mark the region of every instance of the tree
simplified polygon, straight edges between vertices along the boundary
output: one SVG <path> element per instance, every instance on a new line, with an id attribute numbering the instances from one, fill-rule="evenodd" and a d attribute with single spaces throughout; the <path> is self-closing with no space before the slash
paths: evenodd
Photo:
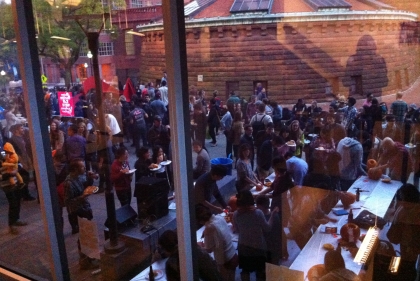
<path id="1" fill-rule="evenodd" d="M 55 2 L 51 4 L 44 0 L 34 0 L 34 11 L 36 23 L 36 28 L 38 32 L 38 43 L 39 55 L 51 58 L 53 62 L 59 64 L 64 73 L 66 86 L 70 86 L 71 72 L 72 67 L 79 57 L 84 42 L 86 42 L 86 37 L 81 27 L 85 30 L 92 28 L 98 29 L 103 22 L 103 19 L 95 19 L 83 18 L 78 20 L 79 25 L 75 19 L 76 16 L 81 15 L 104 14 L 104 8 L 101 1 L 93 0 L 82 0 L 78 6 L 66 6 L 66 1 L 62 1 L 61 5 L 54 6 Z M 123 0 L 113 1 L 113 7 L 125 7 L 125 3 Z M 51 38 L 51 36 L 56 36 L 71 39 L 66 41 Z"/>
<path id="2" fill-rule="evenodd" d="M 94 0 L 83 0 L 79 1 L 69 0 L 32 0 L 33 2 L 35 25 L 39 55 L 50 58 L 53 62 L 57 63 L 62 71 L 66 86 L 69 86 L 71 81 L 71 71 L 72 67 L 79 57 L 82 50 L 83 44 L 86 40 L 86 36 L 81 27 L 85 30 L 92 28 L 99 28 L 103 22 L 103 19 L 87 18 L 79 19 L 80 26 L 76 21 L 74 17 L 82 15 L 102 14 L 109 11 L 108 4 L 103 5 L 102 1 Z M 0 22 L 2 30 L 0 36 L 0 69 L 2 64 L 7 65 L 13 63 L 18 65 L 16 45 L 13 41 L 15 37 L 11 5 L 0 1 Z M 105 2 L 111 5 L 112 9 L 124 9 L 126 4 L 124 0 L 109 0 Z M 62 40 L 51 38 L 53 36 L 71 39 L 69 40 Z M 75 2 L 78 2 L 77 6 L 69 5 Z"/>
<path id="3" fill-rule="evenodd" d="M 17 51 L 16 46 L 14 29 L 13 24 L 13 19 L 11 5 L 0 1 L 0 23 L 1 27 L 0 34 L 0 70 L 4 70 L 7 74 L 5 78 L 13 74 L 12 67 L 14 65 L 18 65 Z M 3 83 L 6 81 L 2 81 Z"/>

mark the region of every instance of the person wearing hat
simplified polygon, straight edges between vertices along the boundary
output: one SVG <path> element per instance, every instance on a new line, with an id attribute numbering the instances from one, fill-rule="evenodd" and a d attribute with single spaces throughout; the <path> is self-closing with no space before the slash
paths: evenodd
<path id="1" fill-rule="evenodd" d="M 162 101 L 161 96 L 161 92 L 158 90 L 157 90 L 155 95 L 155 99 L 150 103 L 150 106 L 155 116 L 159 116 L 163 119 L 167 110 L 166 107 L 165 103 Z"/>

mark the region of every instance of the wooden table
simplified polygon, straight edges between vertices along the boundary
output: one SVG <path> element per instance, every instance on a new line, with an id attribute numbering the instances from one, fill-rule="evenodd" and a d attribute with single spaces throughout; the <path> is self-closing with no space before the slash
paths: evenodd
<path id="1" fill-rule="evenodd" d="M 362 210 L 367 210 L 380 217 L 384 217 L 392 201 L 397 190 L 402 184 L 398 181 L 393 181 L 386 183 L 379 181 L 370 180 L 365 176 L 361 177 L 350 187 L 349 192 L 356 193 L 356 188 L 358 187 L 365 191 L 360 193 L 360 201 L 351 205 L 350 208 L 360 208 L 353 211 L 355 219 Z M 305 280 L 308 280 L 307 274 L 312 265 L 323 264 L 326 251 L 322 246 L 327 242 L 337 247 L 340 235 L 326 234 L 322 232 L 323 226 L 319 227 L 294 261 L 289 269 L 304 271 Z M 357 274 L 361 271 L 361 266 L 354 262 L 354 258 L 349 251 L 342 250 L 342 255 L 347 269 L 351 270 Z M 336 226 L 339 232 L 342 226 L 347 223 L 347 215 L 343 216 L 337 216 L 330 212 L 329 216 L 337 219 L 338 223 L 328 223 L 327 226 Z M 344 208 L 340 200 L 334 208 Z M 368 230 L 361 229 L 362 234 Z M 357 245 L 359 248 L 361 243 L 359 240 Z"/>

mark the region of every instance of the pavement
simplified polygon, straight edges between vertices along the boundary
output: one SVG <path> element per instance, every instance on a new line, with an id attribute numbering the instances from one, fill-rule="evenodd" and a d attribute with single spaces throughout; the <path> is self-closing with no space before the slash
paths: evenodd
<path id="1" fill-rule="evenodd" d="M 37 276 L 44 278 L 47 280 L 52 280 L 51 269 L 51 263 L 49 259 L 48 250 L 40 205 L 37 201 L 23 201 L 21 208 L 21 220 L 28 222 L 27 226 L 19 227 L 20 234 L 16 235 L 10 234 L 7 223 L 7 216 L 8 204 L 3 192 L 0 192 L 0 248 L 2 253 L 0 256 L 0 262 Z M 80 270 L 78 262 L 78 255 L 77 244 L 78 234 L 72 235 L 70 226 L 68 223 L 66 211 L 64 211 L 64 233 L 66 249 L 71 276 L 71 280 L 81 281 L 84 280 L 102 280 L 101 274 L 92 274 L 93 270 Z M 94 220 L 97 224 L 100 244 L 103 245 L 104 241 L 103 229 L 106 218 L 106 210 L 104 193 L 91 195 L 89 199 L 93 209 L 94 216 Z M 225 137 L 222 133 L 217 136 L 217 146 L 213 147 L 208 144 L 210 140 L 206 140 L 206 146 L 211 158 L 220 157 L 226 157 L 225 152 Z M 420 106 L 420 78 L 408 89 L 403 91 L 404 95 L 403 99 L 409 104 L 414 102 Z M 299 252 L 294 243 L 289 243 L 290 259 L 284 265 L 289 265 L 294 258 Z M 130 155 L 129 160 L 132 168 L 136 159 L 133 146 L 126 142 Z M 380 101 L 384 101 L 389 104 L 395 100 L 395 95 L 392 95 L 380 98 Z M 32 182 L 30 189 L 32 195 L 36 196 L 36 189 Z M 137 210 L 134 197 L 131 203 L 132 207 Z M 357 106 L 361 105 L 365 99 L 358 99 Z M 116 208 L 120 207 L 118 200 L 114 200 Z M 322 107 L 328 107 L 328 103 L 323 103 Z M 131 187 L 134 189 L 134 182 Z M 139 268 L 139 272 L 143 269 Z"/>
<path id="2" fill-rule="evenodd" d="M 46 233 L 44 227 L 40 205 L 37 201 L 22 201 L 20 217 L 22 221 L 28 222 L 28 226 L 18 227 L 19 235 L 10 235 L 7 220 L 8 204 L 4 192 L 0 192 L 0 248 L 2 253 L 0 256 L 0 263 L 8 265 L 28 273 L 48 280 L 52 280 L 50 268 L 51 264 L 49 258 L 46 240 Z M 101 274 L 92 275 L 94 269 L 84 270 L 80 270 L 78 262 L 79 255 L 78 254 L 77 244 L 78 234 L 71 235 L 71 228 L 68 222 L 66 210 L 64 210 L 64 235 L 68 261 L 71 276 L 71 280 L 79 281 L 86 280 L 102 280 Z M 89 200 L 92 206 L 95 221 L 97 225 L 100 244 L 101 249 L 104 242 L 104 223 L 107 217 L 106 212 L 105 197 L 104 193 L 90 195 Z M 211 140 L 206 140 L 206 145 L 211 158 L 220 157 L 225 157 L 225 136 L 222 134 L 217 136 L 218 146 L 212 147 L 207 143 Z M 135 149 L 129 143 L 125 143 L 130 155 L 129 161 L 132 168 L 136 160 Z M 32 182 L 29 186 L 30 191 L 33 196 L 37 194 L 35 186 Z M 134 197 L 131 203 L 132 208 L 137 211 L 137 205 Z M 115 205 L 117 209 L 121 206 L 119 202 L 115 197 Z M 193 151 L 193 158 L 197 157 Z M 131 188 L 134 190 L 134 181 Z M 139 272 L 143 269 L 139 268 Z"/>

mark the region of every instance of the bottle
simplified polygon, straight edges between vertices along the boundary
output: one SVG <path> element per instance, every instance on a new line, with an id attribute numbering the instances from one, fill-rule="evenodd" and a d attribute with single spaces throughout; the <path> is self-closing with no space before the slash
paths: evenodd
<path id="1" fill-rule="evenodd" d="M 150 265 L 149 276 L 149 281 L 155 281 L 155 278 L 153 270 L 152 265 Z"/>
<path id="2" fill-rule="evenodd" d="M 348 222 L 351 223 L 353 222 L 353 212 L 351 208 L 348 215 Z"/>

